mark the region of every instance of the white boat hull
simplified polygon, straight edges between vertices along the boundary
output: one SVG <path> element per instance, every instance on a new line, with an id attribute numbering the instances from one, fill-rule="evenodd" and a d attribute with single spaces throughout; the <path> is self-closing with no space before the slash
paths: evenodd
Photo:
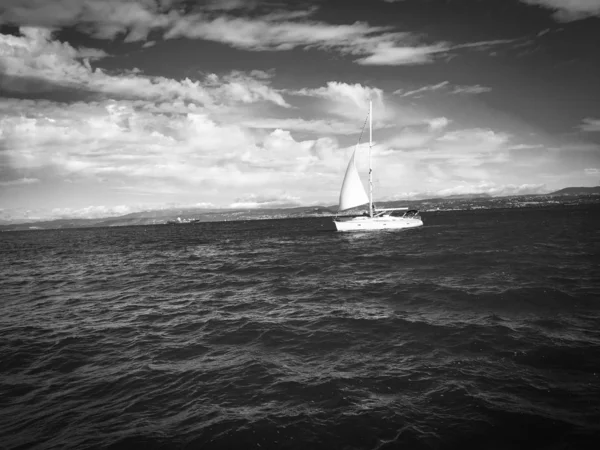
<path id="1" fill-rule="evenodd" d="M 422 220 L 416 218 L 396 217 L 389 216 L 385 217 L 357 217 L 346 220 L 333 220 L 337 231 L 357 231 L 380 230 L 395 230 L 419 227 L 423 225 Z"/>

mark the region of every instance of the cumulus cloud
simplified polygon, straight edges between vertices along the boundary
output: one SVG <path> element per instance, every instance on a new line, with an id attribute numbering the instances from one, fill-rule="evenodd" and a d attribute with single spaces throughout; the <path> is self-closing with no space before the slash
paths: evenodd
<path id="1" fill-rule="evenodd" d="M 470 129 L 451 131 L 438 138 L 438 141 L 442 141 L 450 143 L 456 143 L 462 145 L 466 143 L 471 143 L 474 149 L 483 142 L 490 142 L 496 144 L 500 144 L 506 142 L 509 137 L 505 134 L 492 131 L 494 130 L 477 128 L 475 129 Z"/>
<path id="2" fill-rule="evenodd" d="M 583 19 L 590 17 L 600 17 L 600 2 L 597 0 L 520 0 L 523 2 L 531 5 L 535 5 L 555 11 L 554 16 L 557 21 L 564 22 L 568 22 Z"/>
<path id="3" fill-rule="evenodd" d="M 357 133 L 357 125 L 337 120 L 326 120 L 322 119 L 308 120 L 300 118 L 253 118 L 247 119 L 241 122 L 245 127 L 259 129 L 283 129 L 293 131 L 299 131 L 311 133 L 319 135 L 345 135 Z"/>
<path id="4" fill-rule="evenodd" d="M 341 82 L 329 81 L 326 86 L 312 89 L 303 89 L 295 91 L 287 91 L 291 94 L 319 98 L 328 100 L 329 111 L 339 116 L 354 119 L 364 119 L 369 110 L 369 101 L 373 101 L 374 115 L 374 120 L 385 120 L 388 116 L 389 112 L 386 108 L 383 97 L 383 91 L 379 88 L 364 86 L 358 83 L 354 84 L 350 84 Z"/>
<path id="5" fill-rule="evenodd" d="M 85 1 L 73 0 L 3 0 L 0 6 L 0 22 L 46 28 L 51 29 L 74 26 L 79 30 L 99 39 L 113 39 L 118 35 L 125 35 L 125 42 L 144 41 L 151 30 L 155 28 L 163 28 L 169 25 L 176 16 L 167 14 L 172 2 L 158 2 L 142 0 L 89 0 Z"/>
<path id="6" fill-rule="evenodd" d="M 450 122 L 446 117 L 437 117 L 439 118 L 434 118 L 428 121 L 429 126 L 431 130 L 435 131 L 443 129 L 447 127 Z"/>
<path id="7" fill-rule="evenodd" d="M 159 195 L 175 194 L 189 202 L 196 197 L 201 201 L 209 200 L 215 204 L 222 204 L 241 190 L 266 192 L 286 190 L 291 196 L 298 197 L 302 192 L 304 201 L 310 202 L 321 197 L 332 189 L 331 183 L 342 169 L 346 153 L 333 137 L 299 140 L 294 138 L 288 130 L 276 129 L 268 133 L 256 132 L 242 124 L 217 121 L 205 113 L 167 114 L 136 108 L 134 102 L 110 100 L 88 103 L 61 104 L 49 101 L 20 100 L 12 99 L 0 106 L 0 144 L 4 149 L 3 155 L 15 173 L 45 174 L 45 179 L 57 183 L 67 180 L 73 184 L 96 183 L 99 189 L 120 192 L 125 196 L 146 194 Z"/>
<path id="8" fill-rule="evenodd" d="M 432 130 L 431 134 L 422 133 L 423 142 L 419 147 L 418 151 L 411 151 L 412 158 L 417 158 L 421 161 L 431 161 L 437 164 L 455 165 L 460 170 L 470 171 L 474 167 L 480 166 L 483 162 L 503 161 L 507 159 L 506 148 L 510 138 L 508 134 L 487 129 L 475 128 L 450 131 L 441 134 L 434 132 L 440 130 Z"/>
<path id="9" fill-rule="evenodd" d="M 145 210 L 145 207 L 140 205 L 118 205 L 113 207 L 101 206 L 89 206 L 81 208 L 54 208 L 47 214 L 47 219 L 75 218 L 79 218 L 83 219 L 111 217 L 120 216 Z"/>
<path id="10" fill-rule="evenodd" d="M 600 131 L 600 119 L 590 118 L 585 118 L 582 124 L 578 127 L 583 131 L 592 132 L 596 132 Z"/>

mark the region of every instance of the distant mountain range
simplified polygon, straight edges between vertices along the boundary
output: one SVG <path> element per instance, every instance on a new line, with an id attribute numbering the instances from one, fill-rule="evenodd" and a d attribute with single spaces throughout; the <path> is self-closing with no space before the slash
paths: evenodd
<path id="1" fill-rule="evenodd" d="M 67 218 L 54 220 L 21 222 L 6 220 L 0 222 L 0 231 L 92 227 L 104 227 L 169 224 L 173 225 L 202 222 L 267 219 L 334 216 L 337 211 L 337 205 L 332 206 L 315 206 L 286 208 L 222 209 L 179 208 L 145 211 L 114 217 L 87 219 L 71 219 Z M 547 204 L 565 203 L 560 198 L 569 197 L 568 204 L 577 201 L 578 196 L 594 202 L 599 201 L 589 196 L 600 195 L 600 186 L 596 187 L 570 187 L 547 194 L 526 195 L 506 197 L 493 197 L 486 193 L 465 194 L 417 200 L 401 200 L 376 203 L 377 207 L 384 208 L 406 207 L 429 211 L 452 209 L 480 209 L 520 207 L 536 204 Z M 344 213 L 350 215 L 360 214 L 364 208 L 357 208 Z"/>
<path id="2" fill-rule="evenodd" d="M 493 197 L 489 194 L 485 193 L 477 193 L 473 194 L 461 194 L 446 196 L 442 198 L 446 199 L 465 199 L 486 198 L 491 198 Z"/>
<path id="3" fill-rule="evenodd" d="M 589 195 L 600 194 L 600 185 L 595 187 L 570 187 L 562 189 L 558 191 L 553 192 L 547 195 L 584 195 L 588 194 Z"/>

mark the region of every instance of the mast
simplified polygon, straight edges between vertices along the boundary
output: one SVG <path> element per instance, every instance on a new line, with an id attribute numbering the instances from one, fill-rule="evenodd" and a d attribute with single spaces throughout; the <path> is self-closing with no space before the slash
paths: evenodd
<path id="1" fill-rule="evenodd" d="M 371 159 L 372 137 L 372 102 L 370 99 L 369 104 L 369 217 L 373 218 L 373 209 L 372 204 L 373 206 L 372 183 L 372 174 Z"/>

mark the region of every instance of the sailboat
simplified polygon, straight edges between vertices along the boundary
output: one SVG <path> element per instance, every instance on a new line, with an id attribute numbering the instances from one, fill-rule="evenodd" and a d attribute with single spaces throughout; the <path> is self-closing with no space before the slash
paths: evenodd
<path id="1" fill-rule="evenodd" d="M 406 207 L 400 208 L 376 208 L 373 201 L 371 155 L 372 143 L 372 104 L 370 100 L 369 108 L 369 196 L 366 192 L 355 164 L 355 154 L 360 144 L 360 140 L 350 159 L 340 191 L 338 213 L 368 203 L 368 211 L 362 216 L 347 218 L 334 218 L 334 223 L 337 231 L 395 230 L 418 227 L 424 225 L 417 210 L 410 210 Z M 396 211 L 407 211 L 401 216 L 391 215 Z"/>

